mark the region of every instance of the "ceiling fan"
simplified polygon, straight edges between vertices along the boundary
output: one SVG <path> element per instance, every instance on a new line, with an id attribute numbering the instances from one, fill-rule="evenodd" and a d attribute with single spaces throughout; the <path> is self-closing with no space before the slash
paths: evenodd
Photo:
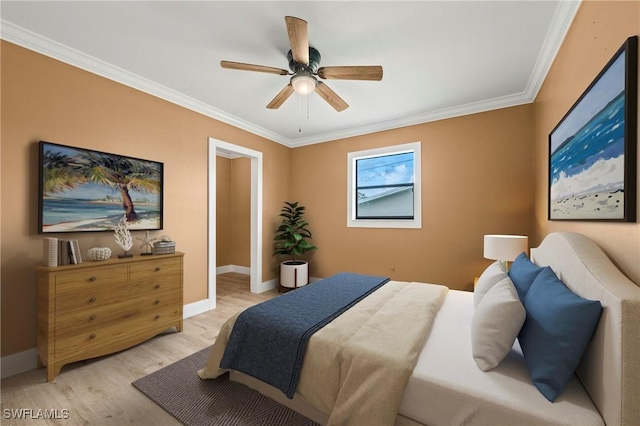
<path id="1" fill-rule="evenodd" d="M 292 72 L 284 69 L 266 66 L 227 61 L 221 61 L 221 68 L 287 75 L 292 75 L 289 84 L 283 88 L 266 107 L 270 109 L 277 109 L 285 102 L 294 91 L 300 94 L 305 95 L 314 91 L 339 112 L 345 110 L 349 105 L 324 83 L 318 80 L 316 76 L 323 79 L 358 80 L 371 80 L 378 81 L 382 80 L 383 70 L 381 66 L 341 66 L 319 67 L 321 56 L 317 49 L 309 46 L 307 22 L 296 17 L 286 16 L 285 20 L 291 49 L 288 53 L 289 67 Z"/>

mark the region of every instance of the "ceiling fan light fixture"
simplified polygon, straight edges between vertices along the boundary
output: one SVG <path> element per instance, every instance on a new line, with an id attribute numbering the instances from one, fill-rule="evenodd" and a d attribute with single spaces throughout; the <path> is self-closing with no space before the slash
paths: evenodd
<path id="1" fill-rule="evenodd" d="M 294 75 L 291 79 L 291 84 L 295 92 L 302 95 L 306 95 L 314 91 L 317 85 L 317 79 L 310 73 L 306 71 L 301 71 Z"/>
<path id="2" fill-rule="evenodd" d="M 319 67 L 321 58 L 320 52 L 316 49 L 309 45 L 307 22 L 299 18 L 285 15 L 285 20 L 289 41 L 291 48 L 287 54 L 290 72 L 284 69 L 267 66 L 227 61 L 219 62 L 222 68 L 292 76 L 289 83 L 267 104 L 266 109 L 278 109 L 294 92 L 304 96 L 314 92 L 338 112 L 345 110 L 349 105 L 324 83 L 317 79 L 348 80 L 364 80 L 381 81 L 383 74 L 382 66 L 341 66 Z M 307 98 L 307 109 L 309 104 Z"/>

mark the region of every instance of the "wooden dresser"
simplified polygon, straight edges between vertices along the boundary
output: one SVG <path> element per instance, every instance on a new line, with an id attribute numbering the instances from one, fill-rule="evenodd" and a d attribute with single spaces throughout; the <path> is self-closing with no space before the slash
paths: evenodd
<path id="1" fill-rule="evenodd" d="M 114 258 L 103 261 L 53 267 L 40 266 L 36 267 L 38 285 L 38 333 L 37 337 L 39 366 L 47 366 L 47 380 L 51 382 L 65 364 L 117 352 L 140 343 L 172 327 L 182 332 L 183 322 L 183 252 L 168 255 L 136 256 L 122 259 Z"/>

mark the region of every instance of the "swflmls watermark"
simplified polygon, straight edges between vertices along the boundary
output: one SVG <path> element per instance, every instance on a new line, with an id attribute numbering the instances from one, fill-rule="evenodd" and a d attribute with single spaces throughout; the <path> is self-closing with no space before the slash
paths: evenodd
<path id="1" fill-rule="evenodd" d="M 21 408 L 17 408 L 13 409 L 2 409 L 2 417 L 5 419 L 11 419 L 40 420 L 62 420 L 70 418 L 70 413 L 68 409 L 43 409 Z"/>

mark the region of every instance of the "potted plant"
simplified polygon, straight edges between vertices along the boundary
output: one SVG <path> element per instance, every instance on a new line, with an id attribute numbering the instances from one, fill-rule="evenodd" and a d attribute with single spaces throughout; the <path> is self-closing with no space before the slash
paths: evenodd
<path id="1" fill-rule="evenodd" d="M 307 228 L 308 224 L 303 218 L 305 207 L 296 202 L 285 202 L 285 206 L 281 210 L 280 216 L 283 218 L 274 238 L 275 245 L 274 256 L 278 255 L 283 256 L 291 256 L 291 259 L 281 262 L 280 269 L 280 286 L 287 288 L 296 288 L 308 284 L 309 277 L 308 272 L 308 262 L 296 258 L 308 251 L 318 249 L 307 240 L 312 238 L 312 234 Z"/>

